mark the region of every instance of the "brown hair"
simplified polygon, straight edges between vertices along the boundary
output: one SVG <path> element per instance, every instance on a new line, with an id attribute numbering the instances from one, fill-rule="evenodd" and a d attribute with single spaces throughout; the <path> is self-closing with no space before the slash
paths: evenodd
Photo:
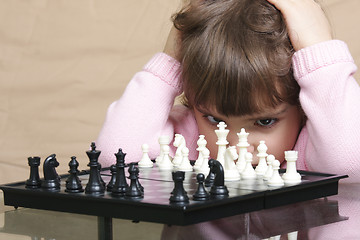
<path id="1" fill-rule="evenodd" d="M 287 34 L 285 23 L 280 12 L 265 0 L 205 0 L 201 1 L 195 0 L 174 16 L 174 25 L 181 33 L 181 44 L 179 55 L 182 65 L 182 77 L 185 103 L 190 107 L 210 108 L 214 106 L 218 113 L 228 116 L 244 115 L 260 112 L 265 107 L 273 107 L 282 102 L 286 102 L 293 105 L 298 104 L 299 87 L 292 74 L 291 61 L 293 49 Z"/>

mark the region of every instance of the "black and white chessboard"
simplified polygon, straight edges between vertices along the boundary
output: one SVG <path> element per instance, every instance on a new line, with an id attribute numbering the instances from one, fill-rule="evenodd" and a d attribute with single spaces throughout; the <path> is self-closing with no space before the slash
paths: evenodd
<path id="1" fill-rule="evenodd" d="M 190 199 L 189 203 L 175 204 L 169 202 L 170 194 L 174 187 L 171 171 L 161 171 L 156 167 L 151 168 L 140 168 L 139 180 L 144 189 L 144 196 L 141 200 L 128 199 L 124 197 L 115 197 L 107 191 L 104 195 L 94 195 L 82 193 L 71 193 L 65 192 L 65 181 L 69 175 L 61 175 L 61 191 L 48 191 L 42 188 L 34 189 L 25 188 L 25 182 L 12 183 L 0 186 L 4 193 L 4 201 L 5 205 L 83 214 L 140 221 L 144 221 L 174 225 L 186 225 L 213 220 L 238 214 L 260 210 L 323 197 L 337 194 L 339 180 L 348 176 L 301 171 L 297 171 L 302 175 L 302 182 L 296 185 L 277 187 L 270 187 L 262 180 L 243 180 L 225 183 L 229 191 L 229 196 L 221 199 L 212 199 L 204 201 L 194 201 L 191 196 L 197 191 L 196 172 L 189 172 L 185 173 L 184 187 Z M 78 174 L 84 188 L 89 178 L 89 171 L 83 171 Z M 108 183 L 111 177 L 109 169 L 103 169 L 101 173 L 103 180 Z"/>

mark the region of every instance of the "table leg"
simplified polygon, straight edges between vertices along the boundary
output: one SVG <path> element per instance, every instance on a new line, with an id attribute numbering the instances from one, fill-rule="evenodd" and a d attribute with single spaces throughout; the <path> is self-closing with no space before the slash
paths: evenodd
<path id="1" fill-rule="evenodd" d="M 109 217 L 98 216 L 98 239 L 101 240 L 112 240 L 113 238 L 112 223 L 112 219 L 113 218 Z"/>

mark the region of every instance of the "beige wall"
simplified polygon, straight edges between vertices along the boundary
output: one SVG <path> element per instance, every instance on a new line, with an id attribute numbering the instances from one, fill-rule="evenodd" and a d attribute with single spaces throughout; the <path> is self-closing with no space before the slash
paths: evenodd
<path id="1" fill-rule="evenodd" d="M 27 157 L 37 155 L 43 159 L 52 153 L 56 153 L 60 162 L 59 173 L 65 173 L 68 169 L 67 163 L 74 154 L 80 162 L 80 169 L 85 169 L 88 161 L 85 153 L 91 141 L 95 140 L 103 122 L 108 105 L 119 97 L 133 74 L 140 69 L 154 53 L 162 50 L 170 25 L 169 16 L 178 8 L 180 0 L 139 0 L 135 1 L 113 0 L 102 1 L 98 0 L 60 1 L 32 0 L 27 1 L 19 0 L 0 0 L 0 183 L 25 180 L 28 176 Z M 360 20 L 360 0 L 322 0 L 334 29 L 335 36 L 347 42 L 357 63 L 360 63 L 360 46 L 358 42 L 360 35 L 357 24 Z"/>

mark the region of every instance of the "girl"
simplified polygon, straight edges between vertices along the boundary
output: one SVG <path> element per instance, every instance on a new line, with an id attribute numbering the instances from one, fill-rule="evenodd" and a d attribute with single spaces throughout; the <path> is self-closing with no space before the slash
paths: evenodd
<path id="1" fill-rule="evenodd" d="M 257 164 L 256 149 L 260 140 L 265 140 L 268 147 L 268 153 L 274 154 L 280 162 L 284 162 L 284 151 L 292 149 L 299 151 L 298 169 L 350 175 L 348 182 L 359 182 L 360 175 L 356 173 L 360 170 L 359 151 L 360 128 L 356 125 L 360 115 L 360 89 L 353 77 L 356 67 L 345 43 L 338 40 L 332 40 L 331 31 L 327 20 L 318 4 L 311 0 L 219 0 L 215 1 L 193 1 L 174 17 L 175 28 L 171 32 L 163 53 L 156 54 L 130 82 L 121 98 L 109 107 L 105 123 L 97 141 L 98 149 L 102 149 L 101 162 L 104 167 L 116 162 L 113 154 L 121 147 L 127 154 L 126 161 L 139 161 L 142 155 L 141 145 L 146 142 L 150 147 L 150 157 L 155 158 L 159 153 L 158 137 L 162 135 L 174 136 L 178 132 L 185 137 L 190 152 L 189 159 L 197 159 L 196 144 L 199 134 L 205 134 L 212 159 L 217 157 L 216 136 L 214 132 L 219 121 L 225 121 L 230 131 L 228 138 L 230 145 L 236 145 L 237 141 L 236 133 L 243 127 L 249 134 L 249 152 L 254 153 L 254 164 Z M 183 105 L 173 106 L 175 98 L 183 92 Z M 172 155 L 176 151 L 172 147 Z"/>

